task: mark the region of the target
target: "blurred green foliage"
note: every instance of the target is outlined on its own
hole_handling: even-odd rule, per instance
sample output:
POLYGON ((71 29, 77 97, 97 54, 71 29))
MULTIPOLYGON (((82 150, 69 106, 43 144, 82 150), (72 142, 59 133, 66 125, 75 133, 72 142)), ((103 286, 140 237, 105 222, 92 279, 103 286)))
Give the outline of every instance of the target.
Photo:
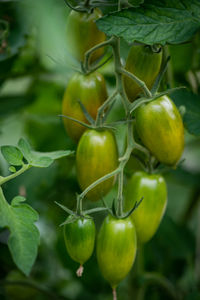
MULTIPOLYGON (((67 17, 69 10, 63 1, 52 0, 34 1, 16 1, 0 1, 0 19, 9 23, 8 33, 0 43, 0 145, 10 144, 15 145, 20 137, 26 137, 37 151, 74 150, 76 146, 67 135, 60 118, 62 97, 69 78, 76 68, 80 68, 79 64, 69 56, 65 42, 67 17)), ((40 217, 37 226, 41 235, 41 239, 38 256, 30 276, 27 278, 17 271, 6 246, 9 232, 5 230, 0 231, 0 300, 28 299, 105 300, 112 300, 111 289, 102 277, 97 265, 95 252, 85 266, 85 271, 81 280, 75 276, 77 264, 70 259, 65 248, 62 229, 58 225, 65 220, 66 215, 53 201, 57 201, 71 209, 75 209, 75 193, 79 191, 76 175, 74 157, 60 159, 47 169, 32 169, 4 186, 5 197, 10 201, 17 193, 26 194, 28 203, 38 211, 40 217)), ((200 137, 196 137, 185 131, 185 150, 183 155, 184 161, 177 170, 168 171, 164 174, 168 187, 168 205, 167 212, 155 237, 145 245, 143 251, 139 248, 137 260, 129 276, 121 283, 118 294, 119 300, 146 299, 144 300, 173 299, 169 286, 177 292, 176 299, 193 300, 200 299, 200 137), (156 276, 143 276, 152 271, 156 276), (163 281, 161 275, 167 278, 167 283, 163 281)), ((199 32, 188 44, 168 47, 171 63, 162 85, 167 86, 185 85, 192 93, 198 93, 200 85, 200 47, 199 32)), ((105 77, 109 93, 114 89, 115 83, 112 61, 100 70, 105 77)), ((117 101, 109 118, 115 120, 123 118, 124 114, 121 104, 117 101)), ((124 126, 120 126, 116 133, 121 155, 124 148, 124 126)), ((2 175, 8 175, 8 166, 0 155, 0 170, 2 175)), ((101 213, 94 217, 98 229, 105 214, 101 213)), ((116 186, 106 197, 106 201, 110 204, 116 192, 116 186)), ((122 45, 122 52, 126 55, 127 47, 125 41, 122 45)), ((127 169, 127 179, 135 168, 135 164, 132 169, 127 169)), ((94 207, 94 205, 85 201, 84 207, 94 207)), ((4 28, 0 27, 0 35, 4 28)))

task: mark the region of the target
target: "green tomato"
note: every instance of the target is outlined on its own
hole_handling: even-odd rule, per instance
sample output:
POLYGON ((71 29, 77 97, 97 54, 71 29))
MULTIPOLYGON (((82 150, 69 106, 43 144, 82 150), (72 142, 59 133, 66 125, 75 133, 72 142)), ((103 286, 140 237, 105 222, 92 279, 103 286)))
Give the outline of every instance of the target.
MULTIPOLYGON (((99 72, 95 72, 88 75, 84 75, 76 72, 70 80, 64 95, 62 107, 62 114, 73 118, 83 122, 88 124, 88 122, 84 114, 78 101, 79 101, 83 104, 90 115, 95 119, 97 114, 98 109, 103 103, 107 98, 107 92, 104 78, 99 72)), ((87 128, 75 122, 66 118, 63 118, 64 125, 67 133, 74 141, 78 142, 81 136, 86 129, 87 128)))
POLYGON ((135 225, 138 240, 142 243, 149 241, 153 236, 157 230, 164 214, 166 208, 167 200, 167 189, 166 184, 164 179, 161 175, 157 174, 148 174, 144 172, 140 171, 133 174, 131 178, 126 187, 125 193, 125 197, 124 202, 125 210, 128 211, 135 205, 136 201, 139 201, 143 196, 144 199, 136 210, 132 213, 131 217, 135 225))
POLYGON ((172 166, 176 165, 182 154, 184 147, 184 129, 182 119, 180 114, 174 103, 173 103, 169 97, 163 96, 142 106, 137 109, 136 114, 136 125, 137 131, 143 143, 159 161, 167 165, 171 165, 172 166))
MULTIPOLYGON (((82 265, 90 258, 92 254, 94 249, 95 237, 95 226, 94 222, 92 218, 88 218, 80 217, 75 221, 71 223, 64 225, 64 236, 66 248, 69 255, 73 260, 79 263, 82 265)), ((73 216, 69 216, 67 220, 68 220, 74 217, 73 216)))
MULTIPOLYGON (((70 52, 74 57, 80 61, 84 61, 84 55, 89 49, 102 42, 106 40, 105 34, 98 29, 95 22, 98 19, 102 17, 101 11, 97 8, 95 8, 92 13, 83 12, 79 12, 72 10, 69 15, 67 25, 67 37, 68 47, 70 52)), ((93 53, 90 58, 90 62, 94 62, 96 60, 104 54, 104 48, 100 48, 93 53)))
MULTIPOLYGON (((128 55, 126 62, 125 69, 136 76, 141 80, 145 82, 146 86, 151 89, 155 80, 159 73, 162 61, 162 50, 158 53, 153 52, 149 46, 139 45, 137 46, 132 46, 128 55)), ((142 91, 141 87, 135 82, 130 78, 124 75, 123 80, 125 91, 128 97, 131 102, 135 100, 139 95, 142 91)))
MULTIPOLYGON (((93 182, 107 174, 115 170, 118 166, 118 153, 116 141, 114 136, 111 131, 107 130, 102 130, 100 131, 88 129, 90 130, 85 131, 80 140, 78 146, 76 154, 76 165, 78 181, 81 188, 83 190, 93 183, 93 182)), ((112 177, 99 184, 94 188, 87 193, 87 198, 93 201, 99 200, 99 199, 107 194, 112 187, 114 183, 114 177, 112 177)))
POLYGON ((136 234, 134 225, 130 218, 124 219, 118 219, 108 215, 104 220, 99 232, 97 240, 97 258, 99 267, 103 276, 110 284, 113 289, 126 277, 130 270, 132 266, 135 259, 137 244, 136 234))

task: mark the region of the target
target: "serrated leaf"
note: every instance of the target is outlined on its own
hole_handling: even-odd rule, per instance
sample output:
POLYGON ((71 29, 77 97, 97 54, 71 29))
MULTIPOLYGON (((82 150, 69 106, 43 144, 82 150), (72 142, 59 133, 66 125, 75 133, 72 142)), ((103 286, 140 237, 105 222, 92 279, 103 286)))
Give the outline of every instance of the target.
POLYGON ((43 168, 49 167, 52 164, 54 160, 49 157, 44 157, 46 156, 41 157, 33 156, 32 157, 31 161, 29 161, 30 165, 34 167, 38 167, 43 168))
POLYGON ((96 21, 97 25, 101 31, 105 32, 109 36, 115 35, 115 36, 124 38, 126 41, 131 43, 136 41, 150 45, 157 44, 165 45, 167 43, 174 44, 178 44, 189 40, 200 27, 200 1, 196 0, 182 0, 178 1, 170 0, 146 0, 140 7, 121 10, 121 11, 112 13, 96 21))
POLYGON ((174 92, 171 95, 172 100, 174 101, 177 107, 181 107, 184 106, 186 110, 183 116, 183 119, 184 125, 188 131, 190 133, 194 135, 199 136, 200 134, 200 96, 198 95, 193 94, 193 93, 186 90, 178 90, 174 92))
POLYGON ((1 148, 1 152, 6 161, 10 164, 16 166, 21 166, 23 163, 23 155, 22 153, 17 147, 13 146, 2 146, 1 148))
POLYGON ((32 158, 31 148, 29 144, 25 139, 21 138, 18 143, 18 146, 21 151, 23 154, 23 155, 28 162, 30 162, 32 158))
POLYGON ((33 264, 36 258, 38 249, 39 241, 39 232, 37 228, 34 223, 38 220, 38 215, 36 211, 28 205, 20 202, 25 201, 25 198, 20 196, 16 197, 12 200, 11 205, 8 204, 4 197, 2 190, 0 188, 0 227, 2 228, 6 227, 9 229, 10 233, 8 241, 8 246, 11 253, 13 259, 15 263, 22 272, 27 275, 30 273, 33 264))
POLYGON ((18 145, 25 158, 31 166, 45 168, 45 167, 49 167, 53 162, 56 159, 71 155, 72 154, 75 152, 73 151, 68 150, 64 151, 63 150, 50 152, 39 152, 31 150, 31 148, 29 144, 25 139, 21 138, 18 143, 18 145))
POLYGON ((69 150, 58 150, 60 151, 46 152, 42 152, 32 151, 32 153, 37 155, 48 157, 54 160, 57 159, 72 155, 76 152, 69 150))
POLYGON ((12 207, 20 205, 22 202, 26 201, 26 198, 22 196, 16 196, 16 198, 15 196, 11 202, 11 206, 14 206, 12 207))

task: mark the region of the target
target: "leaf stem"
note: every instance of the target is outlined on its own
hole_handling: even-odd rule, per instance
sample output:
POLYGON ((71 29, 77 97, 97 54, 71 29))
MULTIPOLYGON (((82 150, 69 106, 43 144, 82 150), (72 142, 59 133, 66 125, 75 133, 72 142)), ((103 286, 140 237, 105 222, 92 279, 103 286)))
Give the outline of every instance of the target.
POLYGON ((32 167, 30 164, 23 164, 23 166, 16 172, 8 176, 4 177, 1 176, 0 179, 0 185, 4 184, 4 183, 9 181, 20 175, 32 167))

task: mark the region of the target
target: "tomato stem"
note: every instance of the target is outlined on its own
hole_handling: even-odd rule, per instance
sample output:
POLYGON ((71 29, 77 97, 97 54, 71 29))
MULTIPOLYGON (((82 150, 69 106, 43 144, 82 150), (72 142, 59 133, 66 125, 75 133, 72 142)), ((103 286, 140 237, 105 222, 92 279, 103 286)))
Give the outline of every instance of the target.
POLYGON ((83 265, 80 265, 76 272, 76 274, 78 277, 82 277, 82 276, 84 269, 83 265))
POLYGON ((25 172, 27 170, 31 168, 31 165, 27 164, 23 164, 25 165, 22 165, 21 169, 20 169, 16 172, 8 176, 4 177, 1 176, 0 179, 0 185, 1 185, 10 180, 13 179, 18 176, 25 172))
POLYGON ((117 300, 117 295, 116 288, 113 288, 113 300, 117 300))

